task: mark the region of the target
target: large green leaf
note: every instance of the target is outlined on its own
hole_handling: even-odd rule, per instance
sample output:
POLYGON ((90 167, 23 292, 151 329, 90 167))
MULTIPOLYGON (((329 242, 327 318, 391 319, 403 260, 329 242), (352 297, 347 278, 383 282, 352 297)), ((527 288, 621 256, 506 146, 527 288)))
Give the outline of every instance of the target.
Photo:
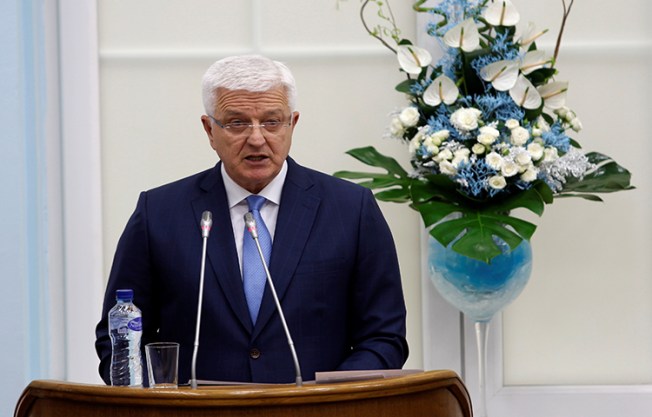
POLYGON ((631 189, 635 188, 630 184, 631 178, 631 173, 608 156, 595 152, 585 154, 590 162, 598 165, 595 169, 586 174, 581 178, 576 178, 572 177, 568 179, 558 196, 577 196, 577 193, 607 193, 631 189))
POLYGON ((410 201, 410 184, 412 180, 405 171, 395 159, 382 155, 373 147, 351 149, 347 153, 362 162, 371 166, 385 169, 387 173, 377 173, 346 171, 339 171, 334 173, 335 177, 357 180, 367 180, 358 182, 358 184, 373 190, 382 190, 375 194, 376 198, 383 201, 405 203, 410 201))
POLYGON ((534 233, 536 226, 530 223, 507 214, 475 212, 463 210, 464 214, 460 217, 441 221, 430 230, 430 234, 446 247, 453 242, 452 248, 459 253, 471 258, 480 260, 488 263, 494 257, 501 254, 501 250, 495 239, 495 237, 505 242, 514 250, 523 239, 529 239, 534 233))
POLYGON ((346 153, 366 164, 371 166, 383 168, 388 171, 388 173, 401 177, 408 177, 407 173, 394 158, 388 157, 380 153, 373 147, 369 145, 369 147, 356 148, 348 151, 346 153))
POLYGON ((508 212, 517 208, 525 208, 540 216, 543 214, 545 204, 551 204, 553 201, 553 194, 551 189, 543 182, 539 182, 533 187, 520 193, 512 195, 490 208, 494 211, 501 212, 508 212))

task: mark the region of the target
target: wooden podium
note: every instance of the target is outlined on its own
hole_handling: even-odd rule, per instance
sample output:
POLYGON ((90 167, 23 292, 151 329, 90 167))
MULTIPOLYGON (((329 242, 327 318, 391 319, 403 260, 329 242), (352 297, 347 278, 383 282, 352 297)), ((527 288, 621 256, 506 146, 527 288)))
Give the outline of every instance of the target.
POLYGON ((200 386, 196 391, 184 386, 177 389, 156 389, 115 387, 43 380, 32 381, 23 392, 17 404, 14 417, 53 417, 74 416, 97 417, 118 416, 122 417, 177 416, 181 415, 193 417, 213 416, 270 417, 285 416, 332 417, 403 417, 418 416, 441 417, 472 417, 472 411, 468 392, 455 372, 442 370, 422 372, 400 377, 341 383, 293 385, 260 385, 200 386))

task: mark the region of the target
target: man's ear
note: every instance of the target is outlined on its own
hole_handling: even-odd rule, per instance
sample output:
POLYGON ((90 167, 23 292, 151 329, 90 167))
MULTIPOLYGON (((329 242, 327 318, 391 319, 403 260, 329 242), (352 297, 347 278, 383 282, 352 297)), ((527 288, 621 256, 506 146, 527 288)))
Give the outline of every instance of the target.
POLYGON ((210 146, 214 149, 215 149, 214 140, 212 133, 213 127, 211 120, 207 115, 202 115, 201 117, 201 121, 204 129, 208 137, 210 144, 210 146))

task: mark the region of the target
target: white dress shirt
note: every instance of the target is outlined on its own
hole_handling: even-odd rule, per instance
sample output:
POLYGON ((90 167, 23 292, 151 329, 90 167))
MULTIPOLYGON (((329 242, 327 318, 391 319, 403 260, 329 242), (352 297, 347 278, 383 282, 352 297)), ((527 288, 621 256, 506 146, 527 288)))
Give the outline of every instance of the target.
MULTIPOLYGON (((242 272, 244 221, 244 215, 249 211, 246 198, 253 193, 246 190, 239 185, 227 174, 223 164, 221 164, 221 171, 229 205, 232 228, 238 256, 239 264, 242 272)), ((273 242, 283 186, 287 172, 287 162, 284 162, 280 172, 258 195, 265 197, 267 201, 263 205, 260 211, 262 217, 269 232, 273 242)))

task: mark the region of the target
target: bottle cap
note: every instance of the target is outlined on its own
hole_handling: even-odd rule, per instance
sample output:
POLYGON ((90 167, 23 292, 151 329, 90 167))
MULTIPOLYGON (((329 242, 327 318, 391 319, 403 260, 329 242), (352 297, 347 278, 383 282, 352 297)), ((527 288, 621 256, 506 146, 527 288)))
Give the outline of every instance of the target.
POLYGON ((120 289, 116 290, 116 300, 123 301, 132 301, 133 299, 133 290, 131 289, 120 289))

